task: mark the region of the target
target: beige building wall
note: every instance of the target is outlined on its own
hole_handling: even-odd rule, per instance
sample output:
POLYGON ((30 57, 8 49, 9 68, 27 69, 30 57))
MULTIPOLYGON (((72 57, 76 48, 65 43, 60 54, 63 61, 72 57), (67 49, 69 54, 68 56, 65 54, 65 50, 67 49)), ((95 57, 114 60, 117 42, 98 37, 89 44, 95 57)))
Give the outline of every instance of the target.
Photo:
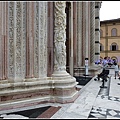
POLYGON ((100 57, 103 58, 106 56, 108 56, 112 58, 116 58, 118 62, 119 66, 120 64, 120 19, 113 19, 115 20, 110 20, 102 21, 101 20, 100 25, 101 23, 100 28, 102 31, 100 39, 100 43, 103 47, 103 51, 100 52, 100 57), (118 49, 115 51, 110 50, 110 45, 111 47, 112 43, 116 43, 118 45, 118 49), (117 36, 112 36, 111 31, 114 27, 115 28, 117 29, 117 36))

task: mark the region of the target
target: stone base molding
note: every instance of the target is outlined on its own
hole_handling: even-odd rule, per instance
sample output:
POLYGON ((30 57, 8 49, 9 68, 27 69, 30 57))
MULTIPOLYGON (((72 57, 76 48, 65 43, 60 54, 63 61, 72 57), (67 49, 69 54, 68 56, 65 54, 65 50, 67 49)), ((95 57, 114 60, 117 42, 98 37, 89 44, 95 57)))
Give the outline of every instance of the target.
POLYGON ((23 107, 40 104, 51 102, 54 103, 63 103, 74 102, 74 101, 78 96, 78 91, 76 91, 76 87, 77 83, 75 78, 71 76, 67 77, 53 77, 41 79, 36 79, 34 78, 30 79, 26 79, 22 80, 23 82, 12 83, 8 83, 8 81, 1 81, 0 88, 0 111, 5 110, 12 109, 18 107, 23 107))

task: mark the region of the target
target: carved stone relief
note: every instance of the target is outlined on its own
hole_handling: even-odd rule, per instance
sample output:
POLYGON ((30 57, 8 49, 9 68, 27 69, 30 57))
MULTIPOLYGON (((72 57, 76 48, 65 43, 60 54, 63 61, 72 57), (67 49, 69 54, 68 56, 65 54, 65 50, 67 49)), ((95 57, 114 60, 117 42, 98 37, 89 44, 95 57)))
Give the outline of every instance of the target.
POLYGON ((13 28, 17 30, 15 30, 16 32, 16 41, 14 39, 14 44, 16 42, 15 47, 15 53, 16 61, 15 59, 16 66, 15 64, 16 69, 15 67, 16 75, 20 77, 21 75, 21 48, 22 34, 21 26, 22 24, 22 19, 21 8, 21 4, 23 3, 17 2, 16 3, 16 18, 15 16, 16 20, 16 26, 15 24, 16 28, 13 28))
POLYGON ((37 1, 35 4, 35 33, 34 46, 34 73, 35 77, 38 77, 38 73, 39 67, 38 63, 39 59, 38 54, 39 56, 38 42, 39 44, 39 4, 37 1))
POLYGON ((26 34, 25 29, 25 23, 26 25, 25 20, 26 20, 25 13, 26 15, 25 10, 25 5, 26 7, 25 3, 19 2, 9 2, 8 17, 9 21, 8 30, 9 28, 8 35, 8 78, 14 79, 19 78, 21 79, 24 73, 24 77, 25 75, 25 48, 26 50, 25 45, 25 41, 26 37, 25 39, 26 34))
POLYGON ((22 52, 21 53, 22 63, 21 68, 22 66, 22 71, 21 71, 23 78, 25 78, 26 70, 26 2, 22 2, 22 13, 21 11, 22 17, 22 52))
POLYGON ((34 50, 34 71, 35 77, 46 77, 47 75, 47 63, 46 65, 47 61, 47 3, 45 2, 36 2, 35 7, 35 17, 36 15, 35 20, 35 35, 34 50))
POLYGON ((65 11, 66 3, 64 2, 58 1, 60 2, 55 2, 54 5, 55 5, 54 14, 55 19, 54 34, 54 54, 55 58, 54 69, 56 71, 66 71, 66 48, 65 44, 66 38, 66 30, 65 32, 66 26, 66 15, 65 11))
POLYGON ((8 15, 9 13, 9 19, 8 17, 9 21, 8 19, 9 23, 9 27, 8 25, 9 29, 8 27, 9 31, 7 32, 9 32, 8 35, 9 36, 8 39, 8 59, 9 57, 8 62, 8 77, 13 77, 14 75, 14 66, 13 68, 14 62, 14 42, 13 44, 14 40, 14 2, 9 2, 8 7, 9 7, 8 11, 9 11, 8 15))

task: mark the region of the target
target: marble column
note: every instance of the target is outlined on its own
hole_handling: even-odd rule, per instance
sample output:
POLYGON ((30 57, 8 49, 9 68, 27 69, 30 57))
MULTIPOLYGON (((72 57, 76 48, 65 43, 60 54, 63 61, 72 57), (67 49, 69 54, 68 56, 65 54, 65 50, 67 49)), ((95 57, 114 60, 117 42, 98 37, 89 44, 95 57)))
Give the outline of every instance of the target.
POLYGON ((86 16, 85 20, 86 26, 86 33, 85 46, 85 58, 88 58, 89 51, 88 42, 88 38, 89 28, 88 25, 89 27, 89 23, 88 20, 89 22, 88 18, 89 20, 88 13, 88 4, 90 3, 86 2, 86 16))
POLYGON ((52 75, 52 80, 54 80, 50 82, 52 82, 52 86, 54 94, 54 96, 50 98, 53 99, 55 101, 63 103, 69 102, 73 102, 78 96, 78 91, 76 91, 76 87, 77 83, 75 78, 68 73, 66 71, 66 48, 65 44, 66 40, 66 15, 65 11, 66 3, 67 2, 61 1, 58 2, 54 2, 54 71, 52 75))
POLYGON ((21 25, 22 31, 21 29, 22 34, 21 32, 22 38, 21 36, 22 42, 21 40, 22 48, 21 56, 22 58, 22 76, 20 77, 25 78, 26 74, 25 76, 26 72, 26 37, 27 39, 26 34, 27 29, 26 26, 27 23, 26 22, 27 17, 26 16, 27 10, 26 12, 27 4, 26 2, 21 2, 21 8, 22 6, 21 11, 21 15, 22 19, 21 23, 22 21, 21 25))
POLYGON ((90 65, 94 66, 92 65, 94 65, 95 55, 95 2, 90 2, 90 65))
POLYGON ((7 2, 0 2, 0 79, 2 80, 7 78, 7 33, 6 29, 8 25, 7 24, 7 2))
POLYGON ((3 61, 3 56, 4 58, 3 53, 3 47, 1 46, 3 46, 2 33, 2 14, 3 10, 2 9, 2 4, 4 3, 0 3, 0 79, 3 79, 3 64, 4 66, 3 61))
POLYGON ((85 44, 86 34, 86 22, 85 21, 86 17, 85 19, 86 15, 86 2, 83 2, 82 5, 82 10, 83 14, 82 19, 82 57, 83 55, 82 60, 82 66, 86 65, 85 64, 85 50, 86 42, 85 44))
POLYGON ((47 76, 47 2, 35 2, 35 33, 34 48, 34 75, 37 79, 38 77, 39 79, 47 76))
POLYGON ((33 58, 34 54, 34 18, 33 20, 34 16, 34 2, 27 2, 27 21, 26 19, 27 23, 27 31, 26 46, 27 44, 26 49, 26 78, 33 78, 34 76, 34 56, 33 58))
POLYGON ((4 57, 3 54, 4 54, 3 51, 4 47, 3 49, 4 44, 3 46, 2 33, 2 19, 3 15, 2 17, 3 8, 2 7, 3 3, 0 3, 0 79, 3 79, 3 66, 4 68, 3 57, 4 57))
POLYGON ((9 14, 8 19, 9 20, 8 27, 8 79, 12 82, 18 82, 23 80, 25 76, 25 71, 24 73, 25 69, 25 42, 24 35, 25 37, 23 30, 24 29, 22 25, 23 23, 23 17, 25 8, 23 4, 23 2, 9 2, 8 5, 8 16, 9 14))
POLYGON ((48 55, 47 59, 48 57, 47 62, 48 60, 47 65, 47 70, 48 68, 47 72, 47 76, 50 77, 52 75, 53 71, 53 58, 54 60, 53 55, 53 45, 54 47, 53 43, 54 39, 53 41, 54 35, 53 37, 54 32, 53 34, 54 26, 53 20, 54 22, 53 15, 54 17, 53 10, 53 4, 54 6, 53 2, 48 2, 48 9, 47 7, 48 11, 48 21, 47 19, 48 23, 47 29, 49 31, 47 32, 48 34, 48 38, 47 42, 48 40, 47 47, 48 54, 47 57, 48 55))
MULTIPOLYGON (((77 2, 73 2, 73 12, 72 10, 73 14, 73 56, 74 66, 72 67, 77 67, 77 58, 78 54, 77 49, 78 49, 77 44, 77 2)), ((73 75, 73 74, 72 73, 72 75, 73 75)))
POLYGON ((77 60, 78 58, 78 66, 79 68, 82 64, 82 58, 81 60, 82 56, 82 2, 79 2, 78 0, 77 5, 77 41, 78 45, 77 43, 78 47, 78 53, 77 58, 78 56, 77 60))
POLYGON ((83 2, 83 34, 82 32, 83 38, 83 45, 82 43, 83 47, 83 67, 85 64, 85 59, 88 59, 88 50, 89 52, 88 48, 89 50, 88 45, 88 3, 87 2, 83 2))
POLYGON ((99 59, 100 59, 100 20, 99 16, 100 6, 100 2, 95 2, 95 61, 99 59))
POLYGON ((69 32, 70 36, 69 34, 70 38, 69 36, 70 40, 69 38, 70 42, 70 54, 69 61, 70 65, 69 63, 70 69, 70 74, 73 76, 74 63, 73 65, 74 58, 73 51, 74 53, 73 48, 73 41, 74 43, 73 38, 74 40, 73 36, 74 38, 73 32, 74 28, 73 23, 73 9, 74 11, 73 6, 73 2, 71 2, 70 11, 69 21, 69 25, 70 29, 69 28, 70 34, 69 32))
POLYGON ((88 71, 89 59, 89 38, 88 40, 89 32, 89 13, 88 15, 89 9, 89 4, 88 6, 89 2, 86 2, 86 17, 85 21, 86 25, 86 33, 85 46, 85 75, 88 75, 88 71))
POLYGON ((66 38, 66 15, 65 11, 66 3, 64 2, 58 1, 60 2, 54 2, 54 71, 52 75, 53 76, 64 76, 69 75, 66 71, 66 44, 65 46, 66 38))

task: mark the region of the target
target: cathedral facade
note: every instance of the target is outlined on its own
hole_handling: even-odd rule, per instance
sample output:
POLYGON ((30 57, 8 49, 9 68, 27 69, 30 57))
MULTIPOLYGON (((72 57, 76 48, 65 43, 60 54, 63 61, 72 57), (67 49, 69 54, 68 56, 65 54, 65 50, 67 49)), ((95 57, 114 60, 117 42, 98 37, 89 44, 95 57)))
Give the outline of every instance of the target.
POLYGON ((94 76, 101 68, 94 65, 94 61, 100 58, 100 23, 99 14, 101 2, 82 2, 80 1, 76 2, 71 2, 59 1, 53 2, 35 1, 33 2, 0 2, 0 67, 0 110, 11 109, 15 107, 23 107, 27 106, 40 104, 48 102, 57 103, 64 103, 73 102, 79 95, 76 89, 77 82, 74 76, 74 68, 79 68, 82 75, 86 69, 86 73, 94 76))

